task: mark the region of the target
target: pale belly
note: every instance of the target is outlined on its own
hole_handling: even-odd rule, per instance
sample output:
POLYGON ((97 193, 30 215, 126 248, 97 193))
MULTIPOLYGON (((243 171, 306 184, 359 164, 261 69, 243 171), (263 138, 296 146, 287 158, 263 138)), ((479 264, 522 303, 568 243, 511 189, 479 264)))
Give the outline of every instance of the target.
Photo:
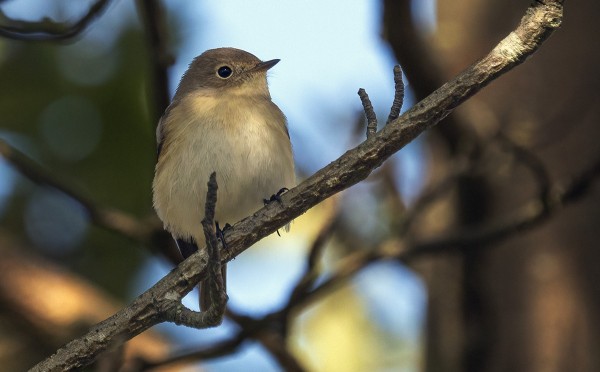
POLYGON ((211 173, 216 171, 218 187, 215 219, 223 227, 226 223, 233 224, 250 215, 262 207, 264 198, 268 198, 283 187, 292 188, 295 182, 292 154, 289 142, 266 131, 257 125, 253 131, 249 125, 236 136, 224 136, 219 130, 199 131, 194 135, 184 137, 168 156, 163 156, 157 167, 153 187, 155 208, 166 229, 179 238, 193 237, 199 239, 203 236, 201 222, 204 217, 205 201, 208 180, 211 173))

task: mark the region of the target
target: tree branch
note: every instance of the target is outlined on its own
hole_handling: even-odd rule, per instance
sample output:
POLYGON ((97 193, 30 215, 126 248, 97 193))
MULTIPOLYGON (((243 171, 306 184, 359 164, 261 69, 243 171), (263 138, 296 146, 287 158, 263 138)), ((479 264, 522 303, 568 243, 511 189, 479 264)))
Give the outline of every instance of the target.
POLYGON ((403 81, 402 76, 402 71, 400 65, 396 65, 393 70, 394 74, 395 89, 395 93, 394 98, 386 124, 391 122, 395 120, 399 117, 404 102, 405 90, 403 81))
MULTIPOLYGON (((334 194, 351 186, 364 179, 388 158, 424 131, 436 124, 456 107, 499 76, 526 60, 560 24, 562 19, 562 2, 555 0, 545 4, 535 3, 528 9, 517 29, 500 42, 488 55, 419 103, 360 145, 345 154, 282 196, 282 203, 270 203, 254 215, 243 220, 226 233, 228 249, 222 252, 224 262, 231 260, 257 241, 277 230, 318 203, 334 194)), ((52 356, 34 367, 32 371, 63 370, 81 367, 90 362, 119 336, 130 338, 164 320, 161 310, 168 304, 188 293, 205 273, 207 266, 207 250, 200 249, 139 297, 129 306, 96 326, 84 336, 67 344, 52 356)))
POLYGON ((358 90, 358 94, 362 103, 366 118, 367 119, 366 134, 367 139, 371 138, 375 134, 377 130, 377 118, 371 102, 369 97, 365 89, 361 88, 358 90))
POLYGON ((24 154, 4 141, 0 139, 0 155, 11 164, 23 175, 36 184, 48 186, 57 189, 80 203, 86 210, 94 223, 107 229, 121 234, 137 241, 148 243, 151 238, 151 227, 145 224, 140 223, 137 219, 118 210, 101 207, 73 187, 68 185, 64 180, 55 176, 24 154))
POLYGON ((37 22, 30 22, 8 19, 0 10, 0 19, 8 21, 9 25, 0 25, 0 36, 21 41, 62 41, 70 39, 82 33, 107 7, 111 0, 98 0, 92 5, 84 16, 71 25, 53 22, 45 18, 37 22))
POLYGON ((156 223, 149 221, 143 222, 128 214, 115 208, 103 207, 70 185, 61 177, 56 176, 12 146, 0 139, 0 155, 11 164, 24 176, 36 184, 50 187, 58 190, 81 204, 87 212, 91 220, 95 225, 117 233, 127 238, 131 239, 158 250, 172 262, 176 264, 181 261, 181 257, 170 235, 163 230, 156 217, 156 223))
POLYGON ((183 353, 175 356, 158 361, 144 360, 138 360, 136 370, 141 371, 151 370, 155 368, 183 362, 192 362, 204 359, 214 358, 230 354, 234 351, 247 339, 247 335, 243 332, 239 332, 234 336, 225 340, 217 342, 202 349, 187 353, 183 353))
POLYGON ((137 298, 129 305, 112 316, 94 326, 84 336, 70 342, 50 357, 32 368, 32 372, 67 370, 77 369, 89 364, 102 352, 112 345, 114 340, 128 340, 155 325, 164 321, 163 314, 176 308, 181 298, 191 291, 200 280, 202 275, 196 266, 206 268, 208 261, 208 256, 205 250, 201 250, 193 255, 194 259, 185 260, 176 268, 152 287, 137 298))
POLYGON ((189 309, 179 302, 179 299, 172 301, 177 303, 169 307, 169 311, 164 313, 165 320, 172 322, 176 324, 201 329, 221 325, 228 298, 225 289, 222 271, 220 253, 218 246, 217 238, 214 231, 214 217, 217 198, 217 188, 216 173, 212 171, 207 186, 207 192, 205 206, 205 217, 201 222, 203 229, 208 254, 209 258, 207 272, 207 280, 209 285, 206 287, 209 292, 210 298, 210 304, 207 309, 197 312, 189 309))
POLYGON ((282 203, 273 203, 262 209, 253 216, 243 220, 225 233, 229 248, 223 255, 225 261, 229 261, 256 242, 300 215, 323 200, 363 180, 393 154, 417 137, 421 133, 435 125, 455 108, 499 76, 525 61, 560 24, 562 15, 562 6, 560 1, 553 1, 545 5, 536 3, 528 9, 519 26, 504 39, 485 57, 471 66, 392 122, 372 137, 328 165, 282 196, 282 203))
POLYGON ((528 203, 511 215, 480 227, 466 229, 438 239, 406 245, 399 241, 386 245, 382 248, 374 251, 359 251, 344 259, 342 264, 332 273, 330 278, 311 291, 296 299, 294 311, 307 305, 315 300, 317 296, 324 294, 343 282, 371 263, 383 260, 396 259, 408 264, 418 258, 432 254, 461 252, 465 247, 477 246, 481 249, 487 248, 508 238, 514 236, 515 232, 530 230, 553 216, 564 207, 575 202, 585 195, 591 186, 600 176, 600 155, 595 162, 577 176, 568 185, 555 185, 552 189, 549 205, 544 206, 544 195, 540 194, 540 199, 528 203))

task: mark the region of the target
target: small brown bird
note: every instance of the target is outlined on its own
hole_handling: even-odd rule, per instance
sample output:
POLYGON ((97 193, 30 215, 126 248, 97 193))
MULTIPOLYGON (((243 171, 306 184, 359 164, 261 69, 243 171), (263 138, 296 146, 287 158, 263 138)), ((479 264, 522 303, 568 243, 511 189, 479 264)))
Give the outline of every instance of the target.
MULTIPOLYGON (((235 48, 220 48, 207 51, 194 59, 182 77, 173 100, 162 117, 157 128, 158 156, 153 185, 153 201, 154 207, 166 230, 172 234, 185 259, 203 245, 204 238, 201 222, 203 218, 208 179, 212 171, 216 172, 218 187, 218 198, 215 214, 215 221, 221 224, 234 223, 251 214, 263 206, 263 200, 283 188, 291 188, 295 185, 294 166, 290 140, 285 117, 281 110, 272 102, 267 83, 267 70, 279 63, 278 59, 263 62, 250 53, 235 48)), ((208 301, 204 286, 201 290, 201 308, 206 308, 208 301)))

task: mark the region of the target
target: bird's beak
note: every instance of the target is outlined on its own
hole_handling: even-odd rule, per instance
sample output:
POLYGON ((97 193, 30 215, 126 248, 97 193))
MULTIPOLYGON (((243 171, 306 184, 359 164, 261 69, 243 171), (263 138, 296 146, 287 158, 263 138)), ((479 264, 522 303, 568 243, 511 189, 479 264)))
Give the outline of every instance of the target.
POLYGON ((277 64, 280 60, 281 59, 275 59, 271 60, 258 63, 257 65, 247 72, 254 72, 265 71, 271 68, 277 64))

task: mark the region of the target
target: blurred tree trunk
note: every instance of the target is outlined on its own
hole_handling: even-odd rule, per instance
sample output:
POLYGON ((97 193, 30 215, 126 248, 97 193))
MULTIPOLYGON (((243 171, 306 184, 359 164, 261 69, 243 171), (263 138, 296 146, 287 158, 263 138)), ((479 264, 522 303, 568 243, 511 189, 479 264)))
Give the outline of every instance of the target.
MULTIPOLYGON (((600 355, 596 351, 600 338, 600 302, 599 237, 600 194, 595 188, 583 201, 562 211, 548 222, 530 232, 524 232, 487 251, 478 246, 466 249, 460 257, 435 257, 418 266, 428 282, 430 294, 426 348, 426 370, 433 371, 562 371, 568 369, 583 371, 600 371, 600 355)), ((452 196, 442 207, 446 230, 481 223, 510 212, 538 195, 531 175, 499 151, 490 150, 488 140, 500 132, 539 157, 553 180, 567 180, 600 155, 598 146, 600 107, 599 82, 600 49, 595 40, 600 33, 600 24, 595 18, 600 12, 600 3, 592 0, 566 2, 564 25, 531 60, 493 84, 462 107, 428 137, 432 154, 431 179, 451 167, 459 155, 478 156, 482 151, 495 153, 484 176, 468 176, 460 179, 452 196)), ((451 76, 485 54, 517 23, 529 3, 513 0, 438 2, 438 26, 432 34, 427 35, 410 28, 410 1, 385 0, 383 30, 418 97, 425 96, 451 76)), ((431 219, 440 219, 442 214, 431 214, 431 219)))

